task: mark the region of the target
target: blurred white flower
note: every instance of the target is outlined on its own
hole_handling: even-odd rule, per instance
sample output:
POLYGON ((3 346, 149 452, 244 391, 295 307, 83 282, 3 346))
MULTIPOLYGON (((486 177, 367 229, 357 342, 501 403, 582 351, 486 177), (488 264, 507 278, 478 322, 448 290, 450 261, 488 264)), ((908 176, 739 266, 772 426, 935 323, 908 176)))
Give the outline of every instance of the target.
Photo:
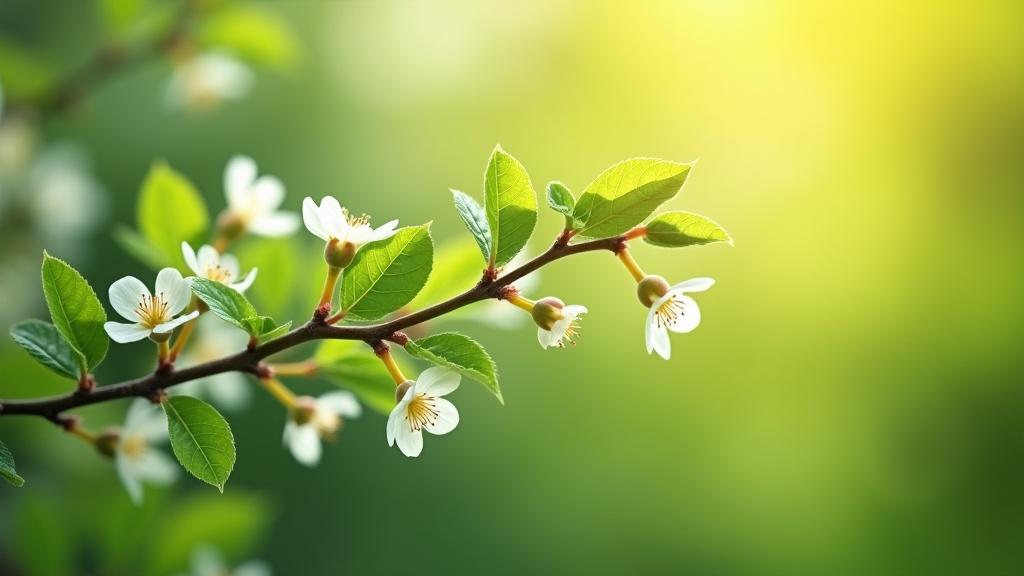
POLYGON ((127 343, 141 340, 153 334, 168 337, 175 328, 199 315, 199 311, 194 311, 177 318, 173 317, 184 310, 191 300, 191 288, 178 271, 172 268, 164 268, 158 274, 155 286, 155 295, 139 280, 130 276, 123 277, 112 284, 109 289, 109 299, 112 306, 122 317, 132 322, 128 324, 109 321, 103 325, 110 338, 119 343, 127 343))
POLYGON ((248 231, 258 236, 277 237, 293 234, 298 228, 300 222, 296 214, 277 210, 284 200, 285 192, 283 183, 275 176, 258 176, 256 161, 246 156, 235 156, 229 161, 225 171, 224 183, 228 207, 221 226, 238 227, 237 233, 248 231))
MULTIPOLYGON (((248 342, 248 337, 245 332, 241 331, 213 316, 207 315, 196 320, 198 325, 192 339, 179 360, 179 365, 186 366, 217 360, 244 350, 248 342)), ((244 375, 238 372, 226 372, 181 384, 169 390, 175 393, 204 398, 220 408, 232 411, 242 410, 248 406, 252 397, 251 384, 244 375)))
POLYGON ((355 418, 361 414, 361 407, 353 394, 344 391, 326 393, 315 399, 311 397, 301 397, 296 400, 296 405, 285 426, 283 440, 297 461, 306 466, 315 466, 320 460, 322 451, 321 440, 332 438, 342 425, 342 417, 355 418))
POLYGON ((191 560, 191 570, 188 576, 272 576, 272 571, 268 565, 259 561, 248 561, 233 569, 229 569, 223 558, 215 548, 204 545, 193 552, 191 560))
POLYGON ((459 413, 453 404, 442 397, 456 390, 459 386, 461 377, 458 373, 441 367, 433 367, 422 372, 416 381, 401 385, 407 388, 389 417, 386 427, 388 445, 392 446, 397 442, 399 449, 408 457, 418 457, 423 449, 422 429, 439 436, 454 430, 459 421, 459 413))
POLYGON ((113 453, 117 471, 122 483, 134 503, 141 504, 143 497, 143 482, 162 486, 172 484, 177 478, 179 473, 177 464, 166 454, 153 448, 152 444, 166 440, 168 435, 166 416, 160 407, 142 399, 136 399, 129 407, 123 427, 118 431, 113 453))
POLYGON ((201 246, 197 254, 187 242, 182 242, 182 251, 186 264, 197 276, 227 285, 243 294, 252 284, 255 279, 257 272, 256 268, 251 269, 244 279, 238 281, 240 270, 239 263, 236 257, 228 253, 221 254, 213 246, 207 245, 201 246))
POLYGON ((105 213, 106 204, 103 190, 90 173, 85 156, 81 149, 69 143, 58 143, 46 147, 33 162, 29 170, 27 183, 28 205, 34 223, 46 238, 56 241, 80 237, 92 230, 105 213))
POLYGON ((707 290, 715 283, 712 278, 695 278, 672 286, 650 305, 645 326, 645 339, 648 353, 656 353, 667 361, 670 357, 671 347, 668 332, 685 333, 691 332, 699 325, 701 318, 700 310, 696 302, 685 294, 689 292, 701 292, 707 290))
POLYGON ((203 111, 215 108, 225 101, 242 99, 250 91, 255 75, 244 63, 232 56, 219 52, 207 52, 193 57, 176 64, 165 90, 165 98, 172 107, 195 111, 203 111))
POLYGON ((331 196, 324 196, 319 206, 311 197, 306 197, 303 202, 303 220, 306 227, 311 233, 329 243, 336 242, 342 245, 350 244, 357 248, 365 243, 385 239, 395 234, 395 230, 398 224, 398 220, 392 220, 374 230, 369 224, 370 220, 367 215, 356 217, 351 216, 346 209, 341 206, 337 199, 331 196))

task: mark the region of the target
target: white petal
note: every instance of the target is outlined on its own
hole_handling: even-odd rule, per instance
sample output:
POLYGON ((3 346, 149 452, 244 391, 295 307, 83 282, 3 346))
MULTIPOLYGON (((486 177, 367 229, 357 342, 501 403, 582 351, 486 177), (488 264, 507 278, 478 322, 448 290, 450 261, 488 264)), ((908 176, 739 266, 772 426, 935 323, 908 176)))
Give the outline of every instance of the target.
POLYGON ((700 310, 696 302, 690 297, 684 295, 680 295, 675 297, 678 304, 682 307, 681 312, 674 321, 668 323, 667 328, 672 331, 678 333, 687 333, 692 331, 700 324, 701 318, 700 310))
POLYGON ((330 238, 323 225, 320 218, 320 211, 314 200, 310 197, 306 197, 303 201, 302 209, 304 226, 314 235, 328 242, 330 238))
POLYGON ((109 321, 104 324, 104 328, 109 337, 117 343, 129 343, 141 340, 149 336, 151 330, 139 324, 128 324, 109 321))
POLYGON ((177 463, 164 453, 153 449, 147 449, 140 455, 135 463, 136 472, 139 478, 149 483, 162 486, 170 485, 179 477, 179 467, 177 463))
POLYGON ((229 278, 238 279, 240 272, 240 266, 238 260, 234 255, 226 253, 219 255, 219 264, 222 270, 226 272, 229 276, 229 278))
POLYGON ((166 422, 163 410, 147 400, 138 398, 133 400, 125 414, 124 424, 122 428, 122 434, 126 436, 140 436, 144 438, 150 438, 149 430, 157 425, 164 430, 164 436, 166 436, 166 422))
POLYGON ((653 310, 649 310, 645 323, 645 342, 647 353, 652 354, 654 347, 654 338, 653 334, 655 318, 654 317, 653 310))
POLYGON ((242 281, 229 285, 234 289, 240 293, 244 293, 253 283, 256 277, 257 273, 257 269, 253 268, 242 281))
POLYGON ((342 416, 352 418, 360 416, 362 411, 361 406, 353 394, 346 391, 338 391, 324 394, 315 401, 317 408, 326 410, 342 416))
POLYGON ((197 549, 192 553, 191 560, 191 576, 214 576, 228 574, 229 570, 225 564, 223 559, 217 550, 207 545, 197 549))
POLYGON ((141 481, 135 475, 134 470, 126 457, 119 453, 115 454, 115 466, 119 477, 133 503, 140 505, 142 504, 143 494, 141 481))
POLYGON ((126 276, 114 282, 107 291, 111 305, 123 318, 134 322, 139 319, 135 310, 143 298, 151 296, 149 289, 137 278, 130 276, 126 276))
POLYGON ((207 269, 215 267, 220 263, 220 254, 213 246, 207 245, 202 245, 197 254, 197 262, 199 269, 196 275, 205 276, 207 269))
POLYGON ((538 340, 542 348, 546 349, 553 344, 557 340, 554 336, 553 332, 545 329, 538 327, 537 336, 538 336, 538 340))
POLYGON ((259 214, 266 214, 275 211, 281 204, 285 195, 285 191, 283 183, 276 177, 272 176, 263 176, 256 181, 253 190, 253 200, 258 207, 257 210, 259 214))
MULTIPOLYGON (((182 311, 190 303, 192 293, 189 283, 184 279, 178 270, 168 267, 159 271, 156 281, 155 291, 158 296, 162 296, 167 304, 167 314, 172 317, 182 311)), ((200 254, 200 264, 202 259, 202 248, 200 254)))
POLYGON ((289 212, 276 212, 254 219, 249 223, 248 228, 253 234, 266 237, 280 237, 292 234, 299 228, 299 220, 297 215, 289 212))
POLYGON ((715 279, 704 277, 687 280, 675 285, 670 288, 671 291, 692 292, 700 292, 705 291, 714 285, 715 279))
POLYGON ((400 424, 405 415, 406 408, 408 404, 400 402, 390 413, 386 426, 387 441, 389 446, 393 446, 394 445, 397 432, 397 428, 400 424))
POLYGON ((653 326, 651 334, 653 351, 666 360, 669 360, 671 353, 671 344, 667 330, 663 327, 653 326))
POLYGON ((179 326, 189 321, 198 317, 200 312, 196 310, 188 314, 186 314, 167 322, 158 325, 153 328, 153 332, 159 334, 169 333, 179 326))
POLYGON ((332 196, 326 196, 322 198, 319 208, 319 214, 321 223, 329 236, 339 239, 346 239, 350 229, 345 213, 337 199, 332 196))
POLYGON ((265 563, 257 561, 250 561, 238 566, 231 572, 231 576, 272 576, 271 568, 265 563))
POLYGON ((193 249, 187 242, 183 241, 181 246, 182 248, 182 253, 185 261, 190 270, 197 276, 202 276, 205 271, 200 268, 196 253, 193 249))
POLYGON ((225 172, 224 185, 229 206, 232 210, 246 213, 249 209, 250 186, 257 176, 257 167, 255 162, 252 158, 244 156, 234 156, 229 162, 225 172))
POLYGON ((242 410, 250 403, 252 395, 251 387, 245 377, 236 372, 230 372, 215 375, 208 378, 206 383, 209 397, 213 403, 227 410, 242 410))
POLYGON ((442 435, 452 431, 459 424, 459 414, 455 406, 448 400, 438 397, 435 401, 435 409, 438 413, 436 420, 427 424, 424 428, 429 432, 436 435, 442 435))
POLYGON ((336 238, 343 239, 357 246, 360 246, 373 240, 373 231, 369 226, 363 225, 351 227, 346 224, 333 234, 336 238))
POLYGON ((374 230, 371 235, 370 241, 375 241, 388 238, 392 236, 396 233, 396 229, 399 222, 398 220, 392 220, 374 230))
POLYGON ((458 388, 461 378, 457 372, 441 367, 431 367, 421 373, 414 386, 416 394, 422 393, 432 396, 439 397, 444 396, 452 392, 458 388))
POLYGON ((563 308, 562 312, 565 317, 571 320, 573 320, 579 316, 588 312, 588 310, 585 306, 579 305, 568 305, 563 308))
POLYGON ((318 433, 315 427, 308 425, 294 427, 289 439, 289 447, 296 460, 303 465, 311 467, 316 465, 320 461, 322 450, 321 441, 318 433))
POLYGON ((402 453, 408 457, 418 457, 422 451, 423 445, 423 437, 421 431, 412 429, 408 422, 403 419, 397 424, 396 431, 396 439, 398 446, 402 453))

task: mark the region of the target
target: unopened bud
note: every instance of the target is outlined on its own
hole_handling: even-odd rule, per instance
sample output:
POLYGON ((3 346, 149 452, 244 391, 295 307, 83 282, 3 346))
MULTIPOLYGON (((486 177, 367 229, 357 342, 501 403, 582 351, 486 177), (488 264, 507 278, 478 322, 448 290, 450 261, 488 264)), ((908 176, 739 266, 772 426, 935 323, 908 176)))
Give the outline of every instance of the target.
POLYGON ((302 396, 295 399, 295 405, 293 409, 292 418, 295 423, 299 425, 305 425, 312 421, 316 413, 316 404, 314 398, 307 396, 302 396))
POLYGON ((331 240, 326 246, 324 254, 325 259, 329 266, 336 268, 343 268, 349 265, 352 261, 356 252, 356 246, 349 242, 339 242, 336 240, 331 240))
POLYGON ((638 282, 637 289, 637 296, 641 303, 646 307, 651 307, 656 301, 667 293, 670 287, 668 283, 663 277, 655 275, 647 275, 638 282))
POLYGON ((407 380, 396 387, 395 397, 396 399, 396 403, 401 402, 407 392, 415 383, 411 380, 407 380))
POLYGON ((561 311, 565 306, 564 302, 557 298, 553 297, 546 297, 537 301, 532 310, 532 316, 535 323, 540 327, 546 330, 551 330, 555 323, 564 317, 561 311))
POLYGON ((116 450, 120 437, 120 431, 116 428, 109 428, 99 435, 96 441, 95 446, 98 452, 104 456, 111 458, 115 457, 116 450))
POLYGON ((219 216, 217 222, 217 229, 220 236, 229 242, 237 239, 245 232, 246 226, 244 220, 230 210, 225 210, 219 216))

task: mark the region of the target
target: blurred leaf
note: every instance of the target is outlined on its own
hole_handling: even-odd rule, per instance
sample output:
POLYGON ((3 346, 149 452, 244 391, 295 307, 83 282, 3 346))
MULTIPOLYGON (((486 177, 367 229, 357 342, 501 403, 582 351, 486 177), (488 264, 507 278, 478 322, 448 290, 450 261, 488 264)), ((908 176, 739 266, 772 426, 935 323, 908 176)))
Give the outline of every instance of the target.
POLYGON ((55 326, 49 323, 37 320, 27 320, 14 325, 10 330, 10 334, 13 340, 39 362, 56 373, 71 379, 77 379, 79 375, 80 360, 78 355, 61 335, 55 326))
POLYGON ((685 212, 677 211, 659 214, 646 225, 647 234, 643 239, 648 243, 656 246, 667 247, 681 247, 706 244, 716 242, 726 242, 732 245, 732 239, 724 229, 713 221, 701 215, 685 212))
POLYGON ((0 440, 0 475, 9 483, 16 487, 20 487, 24 485, 25 481, 16 471, 13 455, 3 442, 0 440))
POLYGON ((295 38, 285 23, 278 15, 262 10, 245 6, 235 6, 215 12, 206 18, 200 30, 199 40, 208 49, 225 50, 253 63, 278 67, 285 67, 294 61, 298 50, 295 38))
POLYGON ((144 0, 101 0, 100 5, 102 14, 104 21, 110 30, 115 31, 121 30, 127 28, 138 18, 147 2, 144 0))
POLYGON ((205 278, 195 277, 190 280, 193 293, 209 307, 212 312, 220 318, 245 331, 252 336, 258 336, 262 333, 264 317, 259 316, 252 304, 238 291, 224 284, 205 278))
POLYGON ((216 487, 222 492, 235 463, 236 457, 234 439, 228 424, 221 414, 208 404, 195 398, 187 396, 172 396, 162 403, 168 418, 168 426, 171 445, 175 455, 184 468, 197 478, 216 487))
POLYGON ((664 202, 674 197, 682 189, 692 165, 648 158, 637 158, 621 162, 604 171, 582 192, 572 216, 579 222, 579 236, 596 238, 611 237, 625 232, 645 219, 664 202))
POLYGON ((405 349, 412 355, 431 362, 437 365, 452 369, 467 377, 479 382, 495 395, 499 402, 504 403, 498 381, 496 367, 492 358, 481 345, 474 340, 462 334, 449 332, 437 334, 409 342, 405 349))
POLYGON ((566 186, 560 182, 555 181, 548 184, 547 189, 547 200, 548 204, 552 209, 565 217, 566 228, 570 229, 574 227, 574 222, 573 213, 575 205, 575 200, 572 194, 566 186))
POLYGON ((109 345, 109 340, 102 326, 107 319, 103 307, 92 288, 82 276, 68 264, 44 252, 42 271, 43 291, 54 325, 70 345, 81 357, 82 370, 92 370, 105 358, 109 345))
POLYGON ((491 250, 489 262, 496 267, 500 267, 512 260, 527 243, 534 229, 537 218, 537 199, 528 175, 521 163, 503 150, 499 144, 492 153, 485 174, 485 208, 491 235, 491 250))
POLYGON ((451 190, 456 208, 462 220, 473 236, 485 261, 489 261, 492 245, 491 236, 486 214, 481 206, 471 197, 457 190, 451 190))
POLYGON ((115 224, 111 233, 114 240, 126 253, 153 270, 157 270, 173 265, 163 252, 151 245, 148 240, 132 229, 122 224, 115 224))
MULTIPOLYGON (((258 309, 272 316, 280 317, 289 315, 290 305, 295 298, 297 290, 294 280, 302 257, 306 251, 304 243, 292 242, 284 242, 279 239, 254 238, 242 244, 234 252, 246 268, 253 267, 265 271, 247 292, 247 296, 258 309)), ((321 263, 323 269, 322 256, 316 254, 321 263)), ((315 283, 311 277, 309 283, 315 283)), ((318 291, 321 286, 315 286, 318 291)))
POLYGON ((268 526, 270 518, 270 511, 266 501, 258 496, 234 491, 226 494, 203 494, 176 504, 164 513, 151 541, 152 549, 146 556, 148 563, 147 575, 160 576, 184 570, 188 564, 192 551, 200 545, 214 545, 227 557, 249 554, 268 526))
POLYGON ((318 367, 318 373, 326 377, 332 384, 349 390, 357 395, 364 404, 383 414, 389 414, 395 405, 395 383, 382 363, 367 345, 361 342, 345 340, 328 340, 321 343, 314 357, 318 367))
POLYGON ((23 100, 38 96, 54 83, 55 71, 53 67, 40 57, 27 51, 0 37, 0 78, 3 82, 3 89, 8 100, 23 100))
POLYGON ((194 243, 208 230, 209 218, 205 203, 192 183, 163 162, 157 162, 151 168, 141 188, 138 209, 138 226, 141 233, 155 249, 159 250, 175 267, 187 271, 181 251, 182 242, 194 243))
POLYGON ((392 237, 365 245, 357 253, 351 264, 344 269, 341 293, 341 308, 348 315, 367 320, 377 319, 402 307, 414 298, 426 282, 432 269, 433 247, 428 225, 401 228, 392 237))
POLYGON ((411 309, 418 309, 445 299, 472 287, 481 279, 484 270, 478 257, 478 251, 475 242, 463 235, 445 242, 436 248, 432 272, 423 288, 407 306, 411 309))
POLYGON ((76 573, 73 566, 73 536, 71 523, 60 521, 68 511, 51 494, 45 496, 41 493, 26 491, 20 498, 21 502, 12 523, 17 528, 11 532, 12 543, 7 551, 14 553, 19 567, 25 576, 65 576, 76 573))

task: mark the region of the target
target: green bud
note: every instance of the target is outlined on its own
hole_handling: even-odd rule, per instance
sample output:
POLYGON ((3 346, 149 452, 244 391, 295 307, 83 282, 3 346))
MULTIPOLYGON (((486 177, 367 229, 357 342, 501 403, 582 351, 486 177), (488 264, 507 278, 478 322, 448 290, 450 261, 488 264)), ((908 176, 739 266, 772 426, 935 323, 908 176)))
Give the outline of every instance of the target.
POLYGON ((98 452, 104 456, 109 458, 113 458, 116 452, 116 448, 120 437, 120 431, 115 428, 111 428, 104 431, 97 439, 95 445, 98 452))
POLYGON ((301 396, 296 399, 292 414, 292 418, 295 423, 299 425, 307 424, 313 420, 316 412, 316 406, 314 398, 307 396, 301 396))
POLYGON ((230 210, 224 210, 219 216, 217 222, 217 229, 221 237, 228 241, 232 241, 237 239, 245 232, 246 226, 244 220, 230 210))
POLYGON ((356 246, 349 242, 339 243, 336 239, 327 243, 324 254, 325 259, 329 266, 336 268, 343 268, 349 265, 352 261, 356 252, 356 246))
POLYGON ((663 277, 655 275, 647 275, 637 284, 637 294, 638 298, 643 305, 648 308, 653 305, 656 301, 667 293, 670 287, 668 283, 663 277))
POLYGON ((566 305, 560 299, 553 297, 546 297, 537 301, 532 310, 532 316, 535 323, 540 327, 546 330, 551 330, 555 323, 563 318, 562 309, 566 305))

